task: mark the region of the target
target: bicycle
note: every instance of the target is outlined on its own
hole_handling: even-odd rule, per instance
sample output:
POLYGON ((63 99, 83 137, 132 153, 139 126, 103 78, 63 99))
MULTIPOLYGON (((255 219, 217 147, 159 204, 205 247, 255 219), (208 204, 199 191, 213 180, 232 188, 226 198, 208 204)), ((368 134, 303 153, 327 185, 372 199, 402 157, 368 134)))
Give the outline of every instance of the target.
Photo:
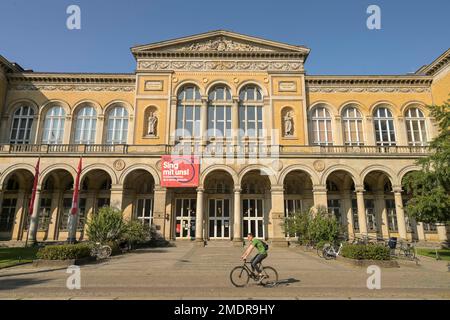
POLYGON ((322 257, 326 259, 327 260, 329 260, 333 258, 336 259, 340 254, 343 247, 343 243, 340 243, 340 245, 337 250, 335 246, 328 243, 329 244, 325 244, 322 251, 322 257))
POLYGON ((230 273, 230 280, 232 284, 236 287, 245 287, 248 283, 250 278, 262 285, 275 284, 278 280, 278 274, 276 270, 272 267, 268 266, 264 267, 260 262, 258 266, 261 271, 262 275, 263 275, 261 280, 259 276, 255 271, 254 273, 249 266, 251 263, 244 260, 244 264, 241 266, 235 266, 230 273))
POLYGON ((94 246, 91 248, 91 252, 90 252, 92 257, 96 257, 98 259, 96 260, 101 260, 106 259, 110 257, 112 253, 112 249, 110 246, 106 245, 102 245, 102 244, 98 242, 92 245, 94 246))
POLYGON ((400 242, 399 245, 400 245, 398 249, 397 248, 397 253, 394 249, 394 255, 396 256, 410 260, 416 260, 416 256, 415 247, 413 243, 406 242, 400 242))

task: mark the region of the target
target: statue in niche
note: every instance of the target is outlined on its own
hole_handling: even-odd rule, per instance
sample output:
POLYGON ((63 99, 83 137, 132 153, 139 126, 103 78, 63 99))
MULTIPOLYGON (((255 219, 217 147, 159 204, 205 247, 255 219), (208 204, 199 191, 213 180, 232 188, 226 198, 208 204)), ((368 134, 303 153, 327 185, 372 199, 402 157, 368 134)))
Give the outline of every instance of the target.
POLYGON ((293 120, 292 111, 289 111, 285 114, 284 119, 284 136, 288 137, 289 136, 293 136, 293 120))
POLYGON ((153 136, 157 135, 156 134, 157 124, 157 118, 154 114, 154 112, 150 112, 150 114, 148 118, 148 135, 153 136))

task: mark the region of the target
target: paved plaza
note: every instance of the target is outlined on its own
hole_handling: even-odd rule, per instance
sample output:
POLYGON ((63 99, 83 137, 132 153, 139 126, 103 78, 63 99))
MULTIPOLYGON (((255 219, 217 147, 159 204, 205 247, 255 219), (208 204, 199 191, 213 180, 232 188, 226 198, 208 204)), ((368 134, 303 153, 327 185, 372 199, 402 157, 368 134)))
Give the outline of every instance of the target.
POLYGON ((368 275, 366 268, 353 266, 341 261, 326 261, 316 256, 314 252, 304 252, 301 247, 283 248, 270 248, 270 254, 264 264, 277 268, 279 275, 279 283, 273 287, 264 287, 252 284, 244 288, 234 288, 228 279, 231 268, 241 263, 239 259, 242 249, 223 244, 215 244, 205 247, 198 247, 188 242, 175 247, 146 249, 138 250, 128 254, 113 257, 105 262, 81 266, 81 289, 69 290, 66 286, 66 281, 70 274, 66 273, 66 268, 37 268, 27 265, 0 270, 0 299, 253 299, 362 299, 366 298, 381 299, 450 299, 450 273, 445 262, 422 257, 418 266, 410 262, 402 262, 400 268, 381 268, 381 290, 369 290, 366 285, 368 275))

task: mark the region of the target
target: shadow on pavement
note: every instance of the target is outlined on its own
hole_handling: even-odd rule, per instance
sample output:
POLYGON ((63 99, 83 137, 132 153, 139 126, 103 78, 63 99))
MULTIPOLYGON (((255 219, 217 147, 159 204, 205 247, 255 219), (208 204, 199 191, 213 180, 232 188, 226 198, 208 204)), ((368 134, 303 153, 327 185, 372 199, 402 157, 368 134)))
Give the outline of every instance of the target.
POLYGON ((54 268, 42 270, 28 272, 16 273, 0 274, 0 282, 1 280, 2 282, 1 278, 11 277, 16 276, 26 275, 44 273, 56 271, 63 270, 67 270, 67 267, 63 267, 61 268, 54 268))
POLYGON ((296 283, 301 281, 300 280, 293 278, 289 278, 287 279, 283 279, 279 280, 276 282, 266 284, 265 287, 269 287, 284 286, 288 286, 292 283, 296 283))
POLYGON ((5 290, 10 290, 17 289, 23 287, 41 284, 45 282, 48 282, 48 280, 41 280, 30 278, 23 278, 21 279, 0 279, 0 291, 5 290))

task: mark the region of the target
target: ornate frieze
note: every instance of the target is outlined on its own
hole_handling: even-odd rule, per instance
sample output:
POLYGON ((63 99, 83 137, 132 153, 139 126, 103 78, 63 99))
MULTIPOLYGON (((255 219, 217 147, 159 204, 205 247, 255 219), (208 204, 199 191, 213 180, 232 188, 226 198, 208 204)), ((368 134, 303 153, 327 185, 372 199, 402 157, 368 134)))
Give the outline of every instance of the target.
POLYGON ((195 52, 200 51, 204 52, 207 51, 236 52, 240 52, 244 51, 246 52, 275 51, 266 47, 260 46, 253 43, 251 44, 240 42, 224 37, 219 37, 217 38, 211 39, 203 41, 194 42, 189 44, 181 45, 176 47, 170 48, 170 50, 177 51, 193 51, 195 52))
POLYGON ((214 60, 207 61, 201 60, 143 60, 138 62, 138 70, 155 71, 161 70, 190 71, 281 71, 304 72, 302 63, 293 61, 256 61, 234 60, 224 60, 220 61, 214 60))
POLYGON ((101 86, 96 86, 74 85, 57 85, 35 84, 15 84, 11 86, 11 90, 24 91, 91 91, 100 92, 104 91, 123 92, 131 92, 135 91, 135 86, 107 86, 109 85, 101 86))
POLYGON ((430 92, 431 89, 428 87, 308 87, 308 91, 312 93, 364 93, 362 92, 377 93, 379 92, 384 93, 419 93, 430 92))

